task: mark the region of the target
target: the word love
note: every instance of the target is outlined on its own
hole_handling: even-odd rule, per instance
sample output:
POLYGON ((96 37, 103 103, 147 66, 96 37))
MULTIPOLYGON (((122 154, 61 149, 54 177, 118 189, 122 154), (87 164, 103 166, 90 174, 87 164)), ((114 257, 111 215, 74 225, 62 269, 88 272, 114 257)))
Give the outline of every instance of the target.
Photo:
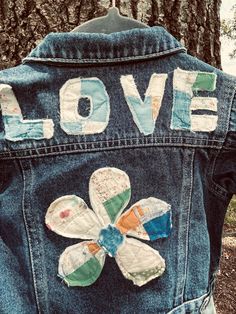
MULTIPOLYGON (((75 78, 67 81, 60 90, 60 124, 65 133, 72 135, 81 135, 101 133, 105 130, 109 122, 110 110, 110 99, 103 82, 95 77, 90 78, 75 78), (84 98, 88 99, 90 103, 90 113, 86 116, 79 115, 78 108, 79 101, 84 98)), ((216 129, 218 116, 216 115, 217 109, 217 98, 213 97, 195 97, 193 92, 206 91, 210 92, 215 90, 216 82, 216 74, 212 73, 195 71, 185 71, 178 68, 174 71, 173 80, 173 102, 170 125, 171 130, 183 130, 197 132, 210 132, 216 129)), ((153 134, 155 127, 157 118, 159 114, 165 90, 166 82, 168 75, 154 73, 151 77, 144 97, 142 98, 135 83, 133 75, 127 75, 121 76, 120 80, 126 102, 132 114, 133 120, 140 132, 146 135, 153 134)), ((22 113, 19 105, 11 86, 6 84, 0 84, 0 102, 5 130, 5 138, 10 141, 20 141, 26 139, 41 139, 53 137, 54 131, 54 124, 52 119, 43 119, 31 120, 23 119, 22 113)))

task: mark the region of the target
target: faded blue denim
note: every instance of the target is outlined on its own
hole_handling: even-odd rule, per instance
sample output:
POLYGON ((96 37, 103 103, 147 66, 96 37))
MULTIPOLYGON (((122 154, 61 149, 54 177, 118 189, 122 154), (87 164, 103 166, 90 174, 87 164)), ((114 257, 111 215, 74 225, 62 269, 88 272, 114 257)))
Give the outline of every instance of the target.
POLYGON ((212 293, 220 259, 222 228, 227 206, 236 188, 236 79, 187 54, 182 45, 161 27, 155 27, 148 29, 137 29, 109 35, 77 33, 51 33, 24 59, 21 65, 0 72, 0 83, 12 86, 25 119, 51 118, 54 123, 54 134, 51 139, 10 141, 5 138, 4 124, 0 115, 0 313, 6 314, 61 313, 118 313, 179 313, 204 313, 212 293), (65 248, 79 241, 61 237, 47 229, 44 221, 47 208, 57 198, 64 195, 79 195, 89 206, 88 183, 91 175, 96 169, 107 166, 119 168, 127 173, 131 179, 132 195, 130 205, 143 198, 153 196, 165 201, 172 206, 173 227, 170 237, 147 243, 159 251, 166 262, 166 270, 162 276, 141 287, 134 286, 132 282, 124 278, 113 259, 108 256, 100 278, 90 287, 68 288, 57 276, 58 258, 65 248), (88 135, 67 135, 60 126, 59 90, 66 81, 78 77, 97 77, 103 82, 110 98, 111 111, 108 125, 102 133, 88 135), (212 132, 192 132, 188 130, 174 130, 170 128, 173 102, 173 71, 178 67, 182 69, 217 73, 217 84, 214 92, 198 92, 198 96, 218 98, 218 121, 216 130, 212 132), (124 97, 120 82, 121 75, 133 74, 139 93, 143 97, 153 72, 168 74, 163 101, 153 134, 143 135, 136 126, 124 97))

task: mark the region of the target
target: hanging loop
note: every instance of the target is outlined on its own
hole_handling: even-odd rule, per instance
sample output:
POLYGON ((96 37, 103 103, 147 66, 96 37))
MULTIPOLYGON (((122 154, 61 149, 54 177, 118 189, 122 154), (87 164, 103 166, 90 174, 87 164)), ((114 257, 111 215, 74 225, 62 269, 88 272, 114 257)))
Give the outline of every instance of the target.
POLYGON ((112 6, 113 8, 116 7, 116 0, 112 0, 112 6))

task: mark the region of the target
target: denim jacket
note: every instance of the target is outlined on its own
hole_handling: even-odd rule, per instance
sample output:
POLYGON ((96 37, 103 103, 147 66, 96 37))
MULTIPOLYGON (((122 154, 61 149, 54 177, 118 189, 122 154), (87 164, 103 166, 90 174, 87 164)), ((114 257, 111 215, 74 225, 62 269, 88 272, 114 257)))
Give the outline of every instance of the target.
POLYGON ((203 313, 211 297, 220 257, 222 229, 227 206, 236 189, 236 78, 228 75, 188 54, 185 48, 162 27, 154 27, 109 34, 63 33, 51 33, 23 60, 21 65, 0 72, 0 272, 0 313, 108 313, 203 313))

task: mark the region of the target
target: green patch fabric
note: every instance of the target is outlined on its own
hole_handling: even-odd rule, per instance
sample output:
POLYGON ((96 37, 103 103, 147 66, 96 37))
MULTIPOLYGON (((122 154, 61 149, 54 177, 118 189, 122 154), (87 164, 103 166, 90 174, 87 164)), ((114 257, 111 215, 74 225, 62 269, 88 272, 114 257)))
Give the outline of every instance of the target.
POLYGON ((203 73, 199 72, 197 75, 196 79, 192 87, 193 90, 200 90, 213 91, 215 90, 216 78, 216 74, 214 73, 203 73))
POLYGON ((102 270, 102 268, 97 258, 96 257, 92 257, 85 263, 77 269, 72 273, 63 278, 66 283, 70 286, 88 286, 95 282, 99 276, 102 270))
POLYGON ((130 199, 131 194, 131 190, 130 188, 119 194, 104 202, 103 204, 106 209, 108 214, 110 218, 112 223, 115 221, 117 215, 128 199, 130 199))

